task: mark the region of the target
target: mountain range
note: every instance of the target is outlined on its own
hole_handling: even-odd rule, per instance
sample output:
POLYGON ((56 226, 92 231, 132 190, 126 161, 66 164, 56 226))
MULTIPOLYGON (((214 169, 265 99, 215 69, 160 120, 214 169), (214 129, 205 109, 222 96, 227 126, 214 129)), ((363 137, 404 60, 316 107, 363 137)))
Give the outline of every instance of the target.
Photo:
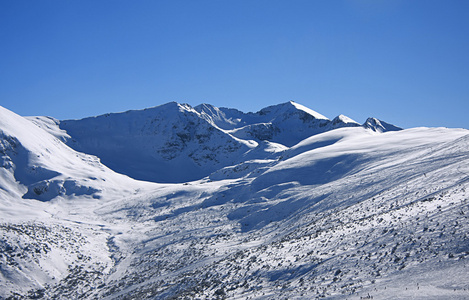
MULTIPOLYGON (((345 116, 341 115, 331 120, 314 111, 294 102, 290 102, 265 108, 256 113, 244 113, 235 109, 219 108, 205 103, 194 108, 187 104, 170 103, 152 108, 138 111, 128 111, 124 113, 110 114, 78 120, 55 121, 56 125, 67 134, 60 136, 66 144, 77 151, 98 156, 105 165, 118 172, 140 180, 170 183, 183 182, 201 179, 222 168, 240 163, 249 159, 264 158, 275 148, 280 151, 292 146, 310 136, 343 127, 360 127, 358 123, 345 116)), ((362 126, 380 132, 400 130, 399 128, 370 117, 362 126)), ((41 119, 36 119, 36 123, 40 123, 41 119)))
POLYGON ((22 117, 0 106, 0 233, 0 299, 224 299, 372 299, 467 299, 469 295, 469 273, 467 267, 469 255, 469 129, 419 128, 403 129, 372 117, 360 124, 343 115, 330 119, 298 103, 291 101, 250 113, 204 104, 194 107, 173 102, 147 109, 108 114, 79 120, 59 120, 49 117, 22 117))

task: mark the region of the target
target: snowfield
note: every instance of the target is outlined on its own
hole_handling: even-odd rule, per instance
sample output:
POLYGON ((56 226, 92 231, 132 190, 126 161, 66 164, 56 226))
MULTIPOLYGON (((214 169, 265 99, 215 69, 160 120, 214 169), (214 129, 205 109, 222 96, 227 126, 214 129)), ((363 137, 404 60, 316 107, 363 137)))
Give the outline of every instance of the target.
POLYGON ((62 121, 47 117, 22 117, 0 107, 0 299, 404 299, 469 299, 469 129, 423 128, 402 129, 371 117, 362 125, 342 115, 331 120, 293 101, 250 113, 203 104, 193 108, 186 104, 171 103, 146 110, 112 114, 79 120, 62 121))

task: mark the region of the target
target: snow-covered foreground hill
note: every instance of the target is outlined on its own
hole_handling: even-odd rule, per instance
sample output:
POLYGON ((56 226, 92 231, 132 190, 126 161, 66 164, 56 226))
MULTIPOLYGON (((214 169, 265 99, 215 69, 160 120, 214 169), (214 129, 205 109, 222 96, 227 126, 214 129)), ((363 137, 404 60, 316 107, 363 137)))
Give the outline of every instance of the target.
MULTIPOLYGON (((124 134, 120 115, 111 115, 106 118, 116 118, 106 130, 115 135, 101 140, 92 127, 87 141, 58 121, 50 118, 24 118, 0 108, 1 157, 0 196, 0 298, 121 299, 286 299, 446 299, 467 299, 469 295, 469 131, 464 129, 418 128, 385 132, 395 127, 371 118, 361 126, 343 116, 339 118, 350 126, 334 126, 332 121, 295 103, 290 105, 300 110, 279 118, 285 111, 285 105, 270 107, 262 113, 250 114, 205 105, 194 108, 176 104, 167 104, 184 113, 183 119, 160 120, 152 132, 165 141, 148 141, 153 146, 141 151, 147 153, 178 135, 188 121, 189 136, 177 152, 175 182, 186 171, 203 170, 201 179, 176 183, 154 183, 139 181, 116 173, 101 163, 98 157, 76 151, 78 146, 103 145, 109 149, 118 135, 111 129, 118 128, 125 141, 134 129, 124 134), (206 161, 202 169, 185 165, 191 152, 197 149, 226 157, 215 163, 206 161), (229 142, 235 149, 230 156, 228 151, 210 149, 229 142), (262 127, 275 129, 266 136, 257 135, 262 127), (162 123, 169 132, 170 139, 161 130, 162 123), (196 138, 202 132, 208 137, 196 138)), ((128 162, 148 157, 130 151, 128 162)), ((172 165, 159 157, 153 161, 161 168, 172 165)), ((75 128, 96 122, 105 116, 77 123, 75 128)), ((122 162, 116 152, 108 157, 122 162)), ((150 136, 148 132, 137 138, 143 141, 150 136)), ((124 165, 126 172, 133 167, 124 165)))

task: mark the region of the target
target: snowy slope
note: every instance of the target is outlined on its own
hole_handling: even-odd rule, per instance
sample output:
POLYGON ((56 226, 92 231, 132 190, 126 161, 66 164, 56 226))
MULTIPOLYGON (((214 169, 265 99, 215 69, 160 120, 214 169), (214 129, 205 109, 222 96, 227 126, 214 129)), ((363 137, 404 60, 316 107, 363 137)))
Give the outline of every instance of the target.
POLYGON ((380 135, 360 127, 325 133, 321 140, 333 140, 337 142, 323 147, 308 147, 318 142, 312 138, 291 151, 299 152, 277 162, 266 161, 257 176, 246 175, 239 179, 208 183, 193 183, 176 191, 171 189, 143 197, 136 202, 106 207, 100 212, 113 218, 132 215, 136 224, 160 224, 153 227, 146 225, 146 237, 141 240, 142 247, 129 256, 119 273, 126 283, 114 278, 108 282, 109 288, 116 287, 110 299, 123 295, 137 297, 205 297, 209 299, 224 295, 230 298, 294 298, 309 299, 321 297, 356 299, 367 294, 393 299, 410 295, 417 299, 446 296, 464 300, 468 295, 468 273, 465 269, 469 247, 467 235, 469 225, 467 191, 469 183, 469 132, 465 130, 431 129, 421 128, 380 135))
MULTIPOLYGON (((93 198, 99 198, 103 190, 122 184, 135 181, 123 175, 117 174, 102 164, 97 157, 77 152, 65 145, 60 139, 68 136, 64 133, 58 130, 52 126, 45 130, 36 124, 5 109, 0 106, 0 130, 1 140, 0 149, 2 156, 2 190, 8 192, 15 192, 12 196, 28 199, 37 199, 43 201, 50 200, 58 196, 89 196, 93 198)), ((39 124, 44 125, 44 121, 39 124)))
MULTIPOLYGON (((72 269, 84 266, 91 267, 97 272, 108 272, 111 264, 104 233, 99 233, 82 226, 77 227, 75 223, 64 225, 64 220, 72 220, 76 205, 85 207, 100 201, 99 199, 133 192, 137 189, 144 189, 154 185, 133 180, 126 176, 115 173, 100 163, 99 158, 74 151, 59 140, 59 136, 63 135, 52 126, 46 131, 28 120, 0 107, 0 187, 1 238, 0 243, 1 266, 0 271, 0 298, 4 297, 8 291, 27 292, 57 282, 71 274, 72 269)), ((79 210, 83 215, 79 217, 80 221, 85 221, 86 211, 79 210)), ((41 123, 53 124, 53 119, 43 119, 41 123)))
POLYGON ((339 123, 351 125, 333 128, 333 122, 300 106, 289 103, 268 108, 262 113, 247 113, 205 105, 194 108, 174 103, 165 108, 162 116, 171 114, 172 124, 161 121, 142 135, 160 137, 162 145, 182 132, 180 124, 193 120, 196 131, 178 153, 182 162, 196 145, 197 133, 207 130, 214 131, 208 140, 210 145, 230 139, 241 145, 229 164, 228 159, 203 179, 175 184, 160 184, 140 182, 115 173, 100 163, 98 158, 74 151, 62 143, 84 143, 74 139, 81 126, 103 134, 103 140, 94 137, 94 143, 108 148, 107 134, 128 140, 163 108, 149 109, 148 118, 140 111, 104 116, 78 121, 65 130, 63 122, 48 118, 22 118, 2 108, 0 121, 3 166, 1 181, 0 297, 115 299, 218 299, 321 299, 464 299, 469 297, 469 274, 467 267, 469 256, 469 131, 464 129, 418 128, 394 131, 384 122, 361 126, 341 115, 339 123), (288 131, 288 124, 316 130, 312 124, 323 124, 332 128, 311 135, 291 145, 282 140, 281 132, 268 141, 243 139, 232 134, 238 129, 257 124, 271 124, 288 131), (38 195, 33 200, 23 196, 38 182, 59 181, 65 189, 45 201, 38 195), (66 180, 97 190, 91 193, 67 192, 66 180), (30 171, 32 165, 40 170, 37 174, 30 171))

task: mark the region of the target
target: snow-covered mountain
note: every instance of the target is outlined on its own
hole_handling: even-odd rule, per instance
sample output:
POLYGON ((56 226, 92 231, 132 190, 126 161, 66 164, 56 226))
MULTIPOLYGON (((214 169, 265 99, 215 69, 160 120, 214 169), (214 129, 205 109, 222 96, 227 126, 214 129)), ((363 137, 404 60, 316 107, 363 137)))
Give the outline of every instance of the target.
MULTIPOLYGON (((194 108, 186 104, 179 104, 174 102, 148 109, 100 116, 78 120, 57 121, 57 125, 69 135, 62 136, 70 147, 78 151, 98 156, 102 162, 115 171, 137 179, 156 182, 183 182, 201 179, 222 168, 243 162, 247 159, 264 158, 266 155, 265 144, 275 144, 277 149, 293 146, 304 139, 316 134, 343 127, 359 127, 358 123, 342 115, 331 120, 314 111, 292 101, 286 103, 265 108, 256 113, 244 113, 234 109, 218 108, 205 103, 194 108)), ((382 126, 379 120, 370 118, 363 126, 381 132, 401 129, 392 125, 382 126)))
POLYGON ((286 103, 268 107, 265 108, 256 113, 244 113, 231 109, 217 108, 207 104, 200 105, 194 108, 201 114, 201 117, 218 127, 224 129, 230 134, 243 140, 268 141, 278 143, 289 147, 312 135, 333 129, 342 127, 355 126, 360 126, 358 123, 347 117, 342 115, 335 118, 332 122, 327 118, 320 114, 300 104, 291 101, 286 103))
POLYGON ((22 117, 0 107, 0 150, 2 167, 0 171, 0 298, 21 299, 194 299, 318 299, 467 299, 469 295, 469 273, 467 268, 469 256, 469 129, 415 128, 404 130, 371 117, 362 126, 342 115, 331 120, 297 103, 289 102, 249 113, 204 104, 196 107, 172 103, 149 109, 71 121, 61 121, 46 117, 22 117), (155 181, 160 183, 134 180, 130 177, 155 181))
POLYGON ((32 122, 5 109, 0 106, 0 135, 1 171, 0 191, 14 198, 48 201, 60 196, 66 197, 71 196, 99 199, 104 189, 111 189, 130 180, 127 176, 115 173, 101 163, 98 157, 74 151, 63 143, 59 138, 67 136, 65 132, 58 130, 51 118, 37 118, 32 122), (39 127, 48 123, 52 126, 48 127, 49 132, 39 127))
POLYGON ((140 111, 129 111, 125 113, 111 114, 80 120, 72 120, 62 121, 57 124, 71 136, 66 143, 76 150, 98 156, 102 162, 114 170, 137 179, 159 182, 183 182, 202 178, 220 167, 234 163, 238 158, 251 149, 257 146, 257 143, 238 139, 213 126, 203 118, 191 106, 172 102, 168 104, 140 111))

